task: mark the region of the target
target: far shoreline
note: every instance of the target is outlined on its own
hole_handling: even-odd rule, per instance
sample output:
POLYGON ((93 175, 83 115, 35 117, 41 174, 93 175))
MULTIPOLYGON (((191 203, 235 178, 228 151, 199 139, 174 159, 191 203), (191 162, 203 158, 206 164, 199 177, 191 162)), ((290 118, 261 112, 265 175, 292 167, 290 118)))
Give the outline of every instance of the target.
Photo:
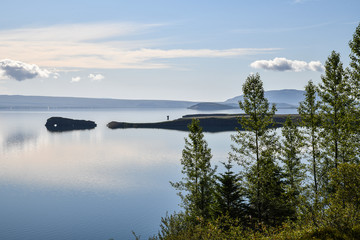
MULTIPOLYGON (((194 114, 186 115, 181 118, 173 120, 159 122, 147 123, 141 123, 121 122, 113 121, 108 123, 107 127, 111 129, 129 129, 133 128, 138 129, 162 129, 169 130, 188 131, 188 126, 191 122, 194 117, 200 120, 200 125, 203 129, 203 132, 209 132, 213 133, 220 132, 227 132, 239 130, 244 130, 239 123, 238 120, 239 117, 246 117, 245 114, 215 114, 194 114)), ((273 127, 277 128, 282 127, 285 122, 287 117, 291 117, 293 120, 297 121, 301 120, 299 114, 275 114, 273 118, 274 122, 273 127)))

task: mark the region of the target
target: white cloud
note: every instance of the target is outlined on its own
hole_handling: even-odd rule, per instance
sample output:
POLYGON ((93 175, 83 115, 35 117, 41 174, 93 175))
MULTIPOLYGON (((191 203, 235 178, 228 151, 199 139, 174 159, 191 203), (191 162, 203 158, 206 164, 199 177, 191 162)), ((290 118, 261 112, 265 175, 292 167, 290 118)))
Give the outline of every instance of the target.
POLYGON ((4 60, 0 60, 0 67, 1 73, 0 71, 1 76, 6 77, 8 77, 14 79, 18 81, 22 81, 26 79, 30 79, 38 77, 44 78, 48 78, 51 73, 51 72, 45 69, 41 69, 41 68, 34 64, 30 64, 19 61, 17 61, 9 59, 2 59, 4 60))
POLYGON ((79 82, 81 79, 82 78, 78 76, 76 77, 72 77, 71 83, 72 82, 79 82))
POLYGON ((99 74, 89 74, 88 78, 92 79, 94 81, 100 81, 105 78, 103 75, 99 74))
POLYGON ((2 55, 15 59, 22 59, 28 62, 33 62, 41 66, 56 68, 95 68, 99 69, 130 68, 146 69, 153 68, 165 68, 172 67, 160 60, 162 59, 187 58, 218 58, 260 54, 277 51, 279 49, 273 48, 258 48, 210 49, 171 49, 167 50, 159 49, 160 40, 132 40, 129 36, 137 34, 136 38, 139 39, 139 35, 163 25, 159 24, 112 23, 99 23, 97 24, 78 24, 58 25, 40 28, 26 28, 0 31, 0 51, 2 55), (127 36, 127 41, 119 40, 119 36, 122 39, 127 36))
POLYGON ((294 60, 289 60, 285 58, 275 58, 272 60, 260 60, 253 62, 249 65, 253 68, 269 70, 278 71, 293 71, 297 72, 306 71, 315 71, 322 72, 324 68, 320 61, 312 61, 308 63, 304 61, 294 60))
POLYGON ((315 71, 322 72, 324 71, 324 67, 320 61, 312 61, 310 62, 309 62, 308 66, 311 71, 315 71))

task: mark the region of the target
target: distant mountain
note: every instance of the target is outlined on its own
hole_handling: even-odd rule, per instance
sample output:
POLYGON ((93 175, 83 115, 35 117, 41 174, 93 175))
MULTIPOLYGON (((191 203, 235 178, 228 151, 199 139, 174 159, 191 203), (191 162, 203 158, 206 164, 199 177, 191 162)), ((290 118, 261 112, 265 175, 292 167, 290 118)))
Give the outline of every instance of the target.
MULTIPOLYGON (((289 89, 285 89, 281 90, 275 90, 265 91, 265 96, 269 101, 270 103, 283 104, 290 105, 294 107, 298 106, 300 102, 304 100, 304 95, 305 91, 301 90, 289 89)), ((232 104, 237 103, 241 100, 243 100, 243 95, 241 95, 233 98, 229 99, 224 102, 226 104, 232 104)))
MULTIPOLYGON (((0 109, 37 109, 76 108, 88 108, 92 109, 103 108, 188 108, 198 110, 212 111, 238 108, 238 101, 243 99, 243 95, 229 99, 224 102, 198 102, 184 101, 162 100, 136 100, 97 98, 56 97, 33 96, 11 95, 0 95, 0 109)), ((289 89, 285 89, 283 90, 274 90, 265 92, 265 96, 269 101, 271 103, 276 103, 277 108, 295 108, 298 106, 299 102, 304 100, 304 95, 305 91, 289 89)))
POLYGON ((222 110, 233 109, 238 108, 238 106, 228 105, 230 104, 225 104, 210 102, 205 102, 203 103, 199 103, 192 106, 188 107, 190 109, 204 111, 211 111, 222 110))
POLYGON ((161 100, 134 100, 112 99, 83 98, 69 97, 55 97, 33 96, 11 95, 0 95, 0 109, 32 109, 36 108, 40 109, 57 108, 186 108, 198 103, 198 102, 183 101, 161 100))
MULTIPOLYGON (((275 90, 265 91, 265 96, 269 101, 271 103, 276 104, 277 109, 293 109, 298 107, 299 103, 304 100, 304 95, 305 91, 292 89, 285 89, 283 90, 275 90)), ((238 102, 243 100, 243 95, 240 95, 233 98, 229 99, 224 102, 210 103, 199 103, 190 107, 190 109, 207 111, 212 111, 228 109, 232 109, 239 108, 238 102)))

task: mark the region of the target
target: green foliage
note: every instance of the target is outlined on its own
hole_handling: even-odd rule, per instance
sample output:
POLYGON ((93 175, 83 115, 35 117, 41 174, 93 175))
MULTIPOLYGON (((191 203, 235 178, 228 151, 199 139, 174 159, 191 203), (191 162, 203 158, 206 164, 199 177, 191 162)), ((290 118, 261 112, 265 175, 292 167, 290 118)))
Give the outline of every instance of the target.
MULTIPOLYGON (((225 216, 212 221, 206 221, 208 222, 201 221, 201 223, 197 225, 192 225, 185 228, 180 228, 170 234, 163 235, 159 234, 159 235, 150 239, 171 240, 181 240, 185 239, 190 240, 221 239, 231 239, 235 240, 248 239, 245 235, 241 227, 239 227, 237 220, 232 219, 225 216)), ((175 215, 171 218, 163 219, 166 221, 179 221, 175 215)), ((174 225, 178 226, 182 223, 174 224, 174 225)), ((170 225, 167 222, 166 225, 170 225)))
POLYGON ((166 214, 166 216, 161 218, 160 230, 157 236, 154 236, 154 239, 161 239, 159 240, 168 239, 172 239, 177 237, 181 235, 182 233, 187 231, 192 228, 192 224, 190 224, 187 217, 184 213, 180 212, 181 213, 175 213, 170 215, 166 214))
POLYGON ((325 64, 325 75, 321 76, 322 82, 319 86, 320 89, 319 94, 321 101, 321 110, 320 115, 322 120, 321 124, 322 128, 321 135, 322 159, 321 166, 321 174, 322 194, 325 200, 328 200, 328 197, 331 192, 336 190, 329 185, 329 173, 334 168, 336 169, 340 163, 357 162, 357 146, 356 142, 357 136, 354 131, 353 124, 355 121, 353 113, 355 108, 354 100, 351 96, 351 87, 344 75, 343 66, 340 59, 340 54, 333 51, 329 57, 325 64))
POLYGON ((183 167, 182 172, 184 174, 183 181, 175 183, 170 183, 173 187, 181 191, 177 194, 182 198, 182 205, 185 209, 187 214, 195 221, 199 217, 206 219, 209 219, 211 215, 211 208, 214 201, 213 199, 214 187, 214 176, 216 169, 211 167, 211 163, 210 161, 212 157, 211 150, 208 146, 207 142, 204 140, 204 136, 198 119, 193 119, 192 123, 188 126, 190 131, 188 139, 185 139, 185 146, 182 153, 181 163, 183 167), (186 192, 185 196, 182 191, 186 192))
POLYGON ((358 119, 360 115, 360 24, 349 44, 351 49, 350 60, 350 67, 344 71, 339 54, 333 51, 325 63, 325 74, 321 77, 322 83, 317 87, 310 80, 305 88, 305 99, 298 108, 301 129, 288 117, 282 129, 283 138, 280 146, 278 137, 272 127, 272 118, 276 110, 275 105, 271 108, 264 94, 263 84, 258 74, 248 76, 243 86, 244 100, 238 104, 246 114, 238 121, 246 131, 239 131, 231 137, 234 142, 228 163, 224 163, 226 171, 216 176, 218 183, 214 181, 214 170, 210 165, 211 154, 203 137, 198 121, 194 121, 190 128, 189 140, 185 140, 185 147, 182 160, 184 177, 182 182, 173 184, 177 189, 188 192, 182 198, 185 212, 162 218, 161 231, 154 239, 293 239, 360 239, 360 168, 359 161, 360 125, 358 119), (242 168, 239 174, 232 171, 232 161, 236 161, 242 168), (304 157, 308 160, 306 169, 301 161, 304 157), (201 191, 208 194, 206 198, 201 198, 201 191), (277 164, 280 159, 281 167, 277 164), (317 101, 317 94, 321 101, 317 101))
POLYGON ((331 227, 345 231, 353 228, 360 223, 360 166, 356 164, 343 163, 338 166, 338 169, 332 169, 330 176, 330 183, 336 191, 330 196, 329 205, 325 212, 326 216, 325 220, 327 225, 331 227))
POLYGON ((243 102, 239 101, 239 106, 249 117, 244 117, 239 120, 240 123, 245 130, 252 132, 257 132, 259 136, 260 136, 269 131, 268 128, 274 124, 272 119, 276 111, 275 105, 272 106, 271 110, 269 110, 269 104, 268 100, 264 97, 264 93, 263 84, 258 73, 257 74, 248 76, 242 88, 244 97, 243 102))
POLYGON ((298 128, 297 124, 293 122, 290 117, 288 117, 282 129, 282 135, 283 137, 280 158, 283 163, 283 174, 287 203, 293 219, 295 219, 297 210, 300 206, 301 202, 301 196, 303 192, 303 182, 305 178, 305 165, 301 163, 302 154, 301 151, 304 145, 303 142, 303 138, 298 128))
POLYGON ((360 116, 360 23, 356 29, 353 35, 353 39, 349 42, 349 46, 351 51, 350 58, 351 59, 350 64, 350 68, 347 69, 347 73, 346 77, 349 79, 351 87, 351 97, 354 99, 356 107, 357 107, 352 115, 354 124, 352 126, 356 136, 354 140, 357 148, 357 152, 359 152, 360 146, 360 126, 359 122, 360 116))
POLYGON ((312 199, 314 199, 314 203, 316 206, 318 201, 319 181, 320 148, 319 143, 320 138, 319 134, 320 130, 320 118, 319 113, 320 105, 316 98, 318 89, 310 80, 305 87, 305 100, 299 104, 298 112, 302 120, 299 125, 303 127, 303 142, 306 148, 305 155, 308 159, 309 163, 308 166, 308 170, 312 176, 312 180, 310 184, 312 199))
POLYGON ((351 96, 351 88, 349 82, 343 77, 344 73, 339 54, 333 51, 329 57, 325 64, 325 75, 321 76, 322 82, 319 86, 320 90, 319 95, 321 99, 321 106, 322 128, 323 128, 322 135, 323 144, 322 145, 325 157, 324 162, 325 171, 334 167, 337 168, 338 163, 349 162, 353 162, 356 155, 354 146, 352 146, 352 130, 351 126, 354 121, 352 117, 354 106, 354 102, 351 96))
POLYGON ((230 159, 229 159, 227 163, 222 163, 226 169, 226 173, 220 173, 216 178, 218 181, 216 185, 215 198, 215 216, 219 217, 220 216, 228 216, 233 219, 240 218, 245 219, 245 206, 243 198, 243 191, 240 185, 241 178, 238 173, 237 175, 231 170, 233 166, 230 159))
POLYGON ((358 102, 360 99, 360 93, 359 89, 360 85, 360 24, 359 24, 356 29, 354 34, 353 35, 353 39, 349 42, 349 46, 351 51, 350 56, 350 69, 348 70, 350 77, 350 78, 352 85, 352 92, 358 102))
POLYGON ((283 222, 290 214, 286 202, 282 178, 281 168, 276 164, 272 158, 268 156, 262 160, 258 168, 255 164, 247 175, 247 180, 246 184, 250 210, 251 210, 250 214, 257 223, 262 223, 273 226, 277 225, 283 222))
MULTIPOLYGON (((240 227, 238 220, 234 220, 225 216, 212 221, 204 222, 198 225, 188 226, 188 228, 181 228, 171 234, 160 236, 160 235, 149 239, 172 240, 181 240, 185 239, 192 240, 212 240, 216 239, 239 240, 285 240, 306 240, 310 239, 317 240, 327 240, 331 239, 336 240, 352 240, 359 239, 360 233, 360 226, 359 224, 345 231, 329 226, 325 226, 317 228, 310 224, 300 225, 293 222, 286 222, 282 225, 277 227, 268 227, 265 225, 260 224, 257 231, 247 228, 240 227)), ((182 224, 178 223, 177 226, 182 224)), ((180 219, 176 221, 181 221, 180 219)))
POLYGON ((239 102, 239 107, 245 112, 246 116, 239 119, 239 122, 246 131, 238 131, 237 135, 233 135, 232 140, 237 144, 232 146, 233 153, 229 155, 243 167, 245 193, 249 202, 250 213, 248 213, 252 219, 259 223, 263 222, 273 225, 282 222, 284 217, 284 204, 283 191, 281 177, 281 170, 275 161, 275 156, 278 149, 278 139, 273 128, 273 119, 276 109, 274 105, 269 110, 269 102, 264 96, 263 84, 260 78, 259 74, 248 76, 243 86, 244 101, 239 102))

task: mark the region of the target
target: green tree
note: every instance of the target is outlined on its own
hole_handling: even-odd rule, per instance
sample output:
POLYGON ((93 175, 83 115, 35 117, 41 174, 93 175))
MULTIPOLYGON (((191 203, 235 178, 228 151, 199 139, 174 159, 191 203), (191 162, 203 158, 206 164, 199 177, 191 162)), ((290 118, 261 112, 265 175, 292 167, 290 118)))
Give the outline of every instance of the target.
POLYGON ((352 92, 359 105, 360 99, 360 90, 359 92, 360 86, 360 24, 359 24, 356 29, 354 34, 353 35, 353 39, 349 42, 349 46, 351 51, 350 56, 350 69, 348 69, 348 71, 352 85, 352 92))
POLYGON ((322 82, 319 86, 319 96, 321 100, 321 107, 322 129, 323 127, 322 136, 323 142, 322 146, 324 150, 324 160, 323 167, 325 172, 332 168, 337 168, 339 163, 348 162, 353 162, 356 155, 352 140, 351 141, 352 133, 351 127, 352 123, 352 115, 354 107, 354 103, 351 97, 351 90, 349 82, 344 77, 344 73, 343 66, 340 59, 340 54, 333 51, 329 57, 325 64, 325 75, 321 75, 322 82))
POLYGON ((325 212, 325 224, 329 225, 334 228, 344 232, 350 231, 355 227, 359 228, 360 222, 360 167, 358 164, 350 163, 343 163, 338 165, 338 169, 333 169, 330 174, 330 183, 336 191, 330 195, 329 206, 325 212))
POLYGON ((204 136, 198 119, 193 119, 191 124, 188 127, 190 132, 187 140, 185 137, 185 146, 182 153, 181 163, 183 167, 182 172, 185 176, 181 179, 183 180, 176 183, 170 183, 173 187, 180 191, 178 194, 181 197, 183 206, 187 215, 194 221, 199 217, 206 220, 210 218, 211 214, 211 207, 214 201, 214 195, 213 197, 215 182, 214 176, 216 169, 211 167, 211 163, 210 161, 212 157, 211 150, 208 146, 207 142, 204 140, 204 136), (182 191, 186 191, 185 195, 182 191))
POLYGON ((307 151, 305 152, 309 160, 309 170, 311 174, 312 178, 311 188, 313 193, 313 198, 316 205, 318 200, 319 184, 319 175, 320 153, 319 139, 320 125, 320 118, 319 114, 320 104, 316 99, 317 93, 317 88, 310 79, 305 88, 305 100, 300 103, 298 110, 301 120, 300 125, 304 128, 303 133, 304 143, 306 147, 307 151))
POLYGON ((217 181, 215 195, 216 202, 215 205, 215 211, 217 216, 223 216, 227 215, 233 219, 239 218, 244 219, 244 210, 245 206, 243 198, 243 192, 240 183, 241 177, 237 174, 232 171, 233 166, 229 158, 227 163, 223 162, 224 168, 225 166, 226 171, 216 176, 217 181))
POLYGON ((244 100, 239 102, 239 106, 247 115, 239 119, 239 122, 245 131, 238 131, 236 135, 232 135, 232 140, 237 144, 232 146, 233 151, 229 156, 236 161, 243 167, 244 185, 250 208, 254 220, 260 223, 263 222, 267 224, 276 224, 282 221, 284 205, 282 182, 281 181, 281 171, 275 160, 276 153, 278 149, 278 138, 275 132, 271 127, 273 126, 273 119, 276 109, 274 105, 269 110, 269 102, 264 96, 263 84, 260 78, 259 74, 248 76, 243 86, 243 90, 244 100))
POLYGON ((282 134, 283 138, 281 147, 280 152, 280 158, 283 163, 283 175, 287 201, 288 206, 289 205, 290 215, 294 220, 295 218, 301 203, 301 195, 303 192, 303 181, 305 177, 305 173, 304 170, 305 166, 301 163, 303 143, 303 138, 297 125, 289 116, 288 116, 282 129, 282 134))
POLYGON ((360 126, 359 122, 360 116, 360 23, 356 29, 353 35, 353 39, 349 42, 349 46, 351 51, 350 56, 350 68, 347 68, 346 75, 350 82, 351 86, 351 90, 352 96, 355 102, 356 107, 354 113, 350 116, 354 117, 351 119, 354 124, 351 125, 354 132, 355 132, 355 136, 353 140, 358 152, 360 151, 360 126))

